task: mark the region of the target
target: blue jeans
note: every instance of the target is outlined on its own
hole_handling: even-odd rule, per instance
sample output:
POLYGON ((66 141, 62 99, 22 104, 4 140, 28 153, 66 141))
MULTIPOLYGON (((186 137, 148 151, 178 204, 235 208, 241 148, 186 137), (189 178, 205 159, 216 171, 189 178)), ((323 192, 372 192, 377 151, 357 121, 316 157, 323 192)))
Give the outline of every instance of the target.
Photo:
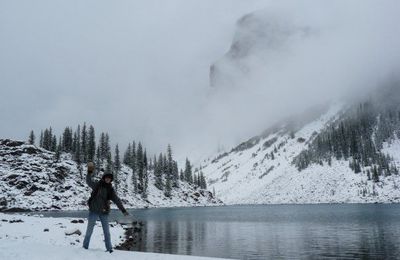
POLYGON ((94 227, 98 218, 100 218, 100 219, 102 226, 105 240, 105 246, 107 250, 108 251, 112 250, 111 238, 110 233, 109 227, 108 214, 101 214, 93 212, 89 212, 87 229, 83 243, 83 247, 87 249, 88 249, 90 241, 91 236, 93 232, 94 227))

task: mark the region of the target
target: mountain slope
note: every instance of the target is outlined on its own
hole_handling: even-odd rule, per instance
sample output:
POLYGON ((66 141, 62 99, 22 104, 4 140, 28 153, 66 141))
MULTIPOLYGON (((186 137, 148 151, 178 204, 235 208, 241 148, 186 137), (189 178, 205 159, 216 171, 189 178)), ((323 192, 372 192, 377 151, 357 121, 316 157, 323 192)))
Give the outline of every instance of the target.
MULTIPOLYGON (((342 202, 385 202, 400 201, 400 177, 397 169, 400 164, 400 142, 396 134, 400 129, 392 129, 388 127, 390 134, 383 139, 378 138, 383 131, 382 122, 386 122, 385 118, 390 118, 389 114, 385 114, 389 106, 378 108, 376 116, 379 120, 374 120, 372 137, 375 145, 373 156, 383 154, 388 161, 379 161, 367 160, 364 164, 361 157, 352 156, 350 147, 348 150, 350 155, 338 159, 328 151, 324 154, 316 143, 332 129, 337 127, 351 116, 353 109, 334 104, 330 109, 315 120, 305 123, 295 131, 290 132, 285 125, 266 135, 257 138, 253 138, 233 149, 228 153, 218 155, 212 159, 205 160, 199 168, 209 180, 209 188, 216 190, 216 195, 229 204, 286 203, 319 203, 342 202), (306 167, 299 169, 297 159, 306 152, 310 157, 306 167), (377 167, 377 179, 372 178, 373 167, 377 167), (360 171, 355 170, 353 164, 355 160, 360 166, 360 171)), ((358 147, 362 148, 363 141, 360 141, 358 147)), ((391 125, 397 126, 397 121, 391 125)), ((334 147, 334 143, 330 143, 331 147, 334 147)), ((398 111, 397 107, 392 111, 398 111)))
MULTIPOLYGON (((85 183, 84 174, 79 173, 77 165, 71 158, 70 154, 63 153, 59 162, 55 161, 55 154, 44 149, 18 141, 6 139, 0 139, 0 210, 48 210, 55 209, 70 210, 87 209, 86 203, 91 191, 85 183)), ((123 165, 118 177, 120 185, 116 191, 127 208, 146 207, 200 206, 205 205, 220 205, 220 201, 214 198, 211 192, 195 188, 184 182, 180 182, 180 188, 173 188, 171 198, 165 197, 164 192, 154 187, 154 174, 150 172, 149 177, 148 196, 146 200, 134 192, 130 185, 131 168, 123 165)))

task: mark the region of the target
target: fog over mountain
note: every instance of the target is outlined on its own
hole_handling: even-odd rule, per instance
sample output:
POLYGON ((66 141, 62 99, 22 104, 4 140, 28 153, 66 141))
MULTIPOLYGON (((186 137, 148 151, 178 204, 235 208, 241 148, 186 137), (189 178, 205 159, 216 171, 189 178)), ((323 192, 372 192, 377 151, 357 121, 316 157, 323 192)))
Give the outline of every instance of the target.
POLYGON ((26 2, 22 5, 11 2, 0 2, 0 117, 2 124, 0 131, 2 137, 25 139, 30 129, 37 131, 51 125, 59 134, 66 125, 74 126, 85 121, 94 125, 101 131, 109 131, 114 141, 123 144, 133 139, 142 140, 155 153, 171 142, 179 156, 195 156, 213 151, 219 146, 228 147, 259 132, 281 118, 332 99, 353 98, 365 93, 398 74, 400 33, 397 1, 365 1, 361 2, 337 1, 326 2, 306 1, 208 1, 124 1, 116 3, 101 1, 52 1, 26 2))
POLYGON ((210 113, 214 118, 211 124, 220 125, 222 119, 224 126, 219 133, 221 139, 242 136, 249 137, 256 134, 273 122, 308 108, 334 100, 348 101, 365 97, 372 89, 382 86, 395 79, 398 73, 400 57, 396 47, 399 42, 397 22, 395 11, 397 3, 385 1, 380 5, 368 2, 361 6, 354 3, 336 1, 328 3, 320 3, 303 1, 297 4, 284 4, 280 3, 244 16, 237 21, 237 28, 230 49, 212 64, 210 71, 211 98, 210 113))

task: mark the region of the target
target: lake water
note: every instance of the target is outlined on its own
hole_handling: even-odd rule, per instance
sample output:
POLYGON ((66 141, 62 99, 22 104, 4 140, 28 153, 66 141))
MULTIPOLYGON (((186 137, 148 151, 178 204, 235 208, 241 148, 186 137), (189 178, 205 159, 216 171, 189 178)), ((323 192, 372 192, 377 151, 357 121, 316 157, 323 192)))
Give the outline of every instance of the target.
MULTIPOLYGON (((321 205, 275 205, 204 207, 194 208, 173 208, 130 210, 131 215, 145 223, 145 227, 142 232, 142 242, 136 246, 135 250, 150 252, 245 259, 361 259, 400 259, 400 204, 323 204, 321 205)), ((57 217, 86 217, 88 212, 82 211, 69 211, 71 212, 45 213, 43 215, 57 217)), ((109 219, 116 219, 123 215, 117 211, 112 211, 109 219)))

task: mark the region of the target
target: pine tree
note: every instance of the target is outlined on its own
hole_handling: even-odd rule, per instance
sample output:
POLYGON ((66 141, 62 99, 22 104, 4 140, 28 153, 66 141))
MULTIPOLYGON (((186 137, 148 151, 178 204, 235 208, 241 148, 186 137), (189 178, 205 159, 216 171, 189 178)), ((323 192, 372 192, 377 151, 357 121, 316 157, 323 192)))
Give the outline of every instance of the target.
POLYGON ((163 154, 163 165, 162 163, 163 167, 162 170, 165 177, 166 178, 170 178, 170 175, 168 173, 168 162, 167 155, 165 154, 163 154))
POLYGON ((86 123, 85 121, 82 128, 81 137, 81 146, 82 160, 84 163, 88 162, 88 134, 86 128, 86 123))
POLYGON ((96 148, 95 134, 95 130, 93 126, 91 124, 89 128, 88 139, 87 156, 88 156, 87 160, 93 162, 95 158, 96 148))
POLYGON ((105 141, 104 148, 105 146, 104 154, 106 157, 107 159, 107 156, 111 156, 111 148, 109 135, 107 132, 105 135, 105 141))
POLYGON ((197 174, 193 174, 193 183, 195 186, 199 186, 198 183, 199 185, 198 179, 198 175, 197 174))
POLYGON ((132 144, 131 148, 130 157, 129 162, 130 160, 130 166, 132 169, 132 184, 134 188, 134 192, 137 193, 139 193, 138 176, 137 166, 136 145, 135 141, 133 141, 132 144))
POLYGON ((137 172, 133 170, 132 171, 132 175, 131 179, 134 193, 138 194, 139 193, 138 182, 137 172))
POLYGON ((173 161, 173 169, 172 173, 173 179, 173 187, 179 188, 179 174, 178 163, 175 161, 173 161))
POLYGON ((192 168, 192 167, 189 160, 187 159, 189 158, 186 158, 185 169, 184 173, 185 175, 185 180, 189 183, 193 183, 192 168))
POLYGON ((163 178, 162 166, 163 158, 162 154, 160 153, 158 160, 158 162, 154 156, 154 169, 155 181, 155 185, 159 190, 163 190, 164 187, 163 178))
POLYGON ((131 156, 132 158, 131 144, 129 143, 127 148, 124 154, 123 161, 123 163, 129 166, 131 166, 131 156))
POLYGON ((119 175, 120 175, 121 165, 120 157, 119 152, 119 147, 117 143, 115 147, 114 162, 114 177, 115 187, 116 191, 117 191, 120 184, 119 175))
POLYGON ((207 185, 205 177, 203 173, 204 172, 200 172, 200 187, 203 189, 207 189, 207 185))
POLYGON ((51 151, 56 152, 57 148, 57 140, 56 135, 53 135, 52 141, 51 144, 51 151))
POLYGON ((121 169, 121 165, 119 152, 119 148, 118 144, 116 144, 115 149, 115 156, 114 158, 115 170, 118 171, 121 169))
POLYGON ((144 166, 143 153, 143 149, 141 143, 139 142, 137 151, 136 156, 136 170, 138 174, 138 183, 139 193, 142 193, 143 191, 144 179, 143 172, 144 166))
POLYGON ((145 163, 145 167, 143 169, 143 185, 142 198, 145 199, 147 198, 148 182, 149 178, 148 177, 148 172, 146 164, 145 163))
POLYGON ((40 139, 39 142, 39 146, 42 147, 43 147, 44 135, 43 131, 41 131, 40 139))
POLYGON ((77 129, 74 135, 74 145, 75 149, 74 154, 74 159, 76 162, 76 163, 80 164, 82 163, 81 158, 81 141, 80 143, 81 135, 80 125, 78 125, 77 129))
POLYGON ((145 148, 143 155, 143 166, 146 168, 148 168, 148 165, 147 152, 145 148))
POLYGON ((144 150, 143 157, 143 189, 142 196, 144 199, 147 198, 147 193, 149 177, 148 172, 148 163, 147 154, 146 150, 144 150))
POLYGON ((132 142, 131 153, 131 160, 130 158, 131 163, 131 167, 134 173, 135 171, 136 173, 137 167, 137 162, 136 164, 137 156, 136 145, 135 141, 132 142))
POLYGON ((171 180, 172 179, 167 176, 166 177, 164 191, 164 195, 167 197, 171 197, 172 187, 171 180))
POLYGON ((64 130, 62 139, 63 145, 62 143, 63 151, 66 152, 71 152, 73 147, 73 133, 72 128, 66 127, 64 130))
POLYGON ((78 125, 76 132, 75 136, 74 134, 75 140, 74 139, 75 147, 74 159, 77 164, 81 179, 83 179, 82 169, 81 152, 80 135, 80 125, 78 125))
POLYGON ((99 152, 101 162, 103 163, 106 158, 108 153, 107 146, 107 140, 106 135, 103 131, 100 136, 99 145, 99 152))
POLYGON ((44 149, 49 150, 51 143, 51 138, 49 130, 46 128, 43 133, 43 137, 42 146, 44 149))
POLYGON ((113 166, 112 157, 110 151, 106 156, 106 165, 105 174, 113 174, 114 171, 113 166))
POLYGON ((35 135, 33 130, 32 129, 29 135, 28 143, 32 145, 36 144, 35 143, 35 135))
POLYGON ((100 168, 104 167, 103 166, 101 162, 101 157, 100 146, 101 145, 97 146, 95 159, 96 161, 96 172, 98 175, 100 168))
POLYGON ((168 144, 167 151, 167 159, 166 172, 166 176, 171 179, 171 185, 174 187, 179 187, 179 177, 178 166, 174 164, 176 163, 173 159, 172 153, 172 149, 170 144, 168 144))
POLYGON ((378 171, 376 166, 376 164, 373 168, 372 178, 374 182, 379 182, 379 178, 378 171))
POLYGON ((48 129, 46 128, 43 135, 43 148, 50 151, 52 147, 52 140, 53 136, 52 133, 52 129, 51 127, 48 129))
POLYGON ((77 143, 77 136, 75 131, 73 134, 73 139, 71 149, 71 153, 72 151, 73 155, 75 155, 77 143))

